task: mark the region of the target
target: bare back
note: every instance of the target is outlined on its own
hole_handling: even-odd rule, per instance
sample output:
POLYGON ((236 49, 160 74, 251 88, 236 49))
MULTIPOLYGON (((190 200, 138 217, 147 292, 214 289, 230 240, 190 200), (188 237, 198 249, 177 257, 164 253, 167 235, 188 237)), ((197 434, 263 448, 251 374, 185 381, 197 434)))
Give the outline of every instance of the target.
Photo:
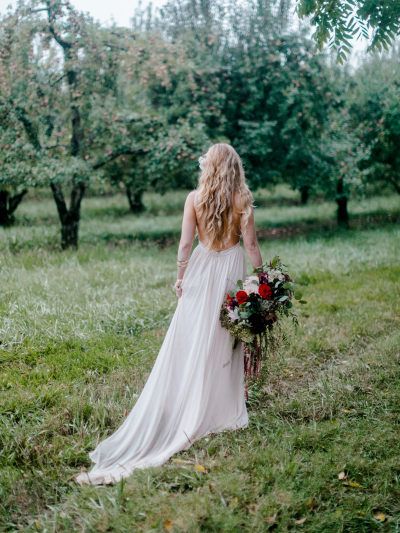
MULTIPOLYGON (((224 245, 221 249, 216 251, 221 251, 232 247, 239 243, 241 235, 244 247, 249 257, 254 268, 258 268, 262 263, 262 259, 257 239, 254 216, 253 205, 250 209, 250 215, 244 225, 242 212, 244 207, 241 203, 241 196, 238 192, 234 198, 235 203, 234 222, 231 229, 225 239, 224 245)), ((196 189, 190 192, 186 198, 185 203, 182 221, 182 227, 178 250, 178 260, 186 260, 189 258, 196 232, 201 243, 208 248, 207 232, 198 221, 199 217, 196 212, 196 189)), ((178 266, 178 279, 182 278, 185 268, 182 266, 178 266)))
MULTIPOLYGON (((225 236, 224 243, 224 247, 215 251, 220 251, 235 245, 239 242, 241 233, 241 208, 240 195, 239 193, 235 193, 234 203, 235 202, 233 214, 233 222, 232 227, 229 234, 225 236)), ((197 189, 194 193, 194 208, 196 215, 196 229, 199 241, 206 246, 208 245, 207 234, 204 227, 201 222, 197 206, 197 189)))

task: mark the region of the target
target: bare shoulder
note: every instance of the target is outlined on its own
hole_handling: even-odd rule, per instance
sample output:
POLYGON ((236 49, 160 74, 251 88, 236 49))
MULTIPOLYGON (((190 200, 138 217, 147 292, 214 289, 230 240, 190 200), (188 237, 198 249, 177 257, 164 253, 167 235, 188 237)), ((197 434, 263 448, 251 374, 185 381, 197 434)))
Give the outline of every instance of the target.
POLYGON ((192 205, 194 206, 195 204, 196 192, 198 191, 195 189, 191 191, 190 191, 187 196, 186 201, 192 205))
POLYGON ((185 207, 188 208, 194 207, 195 196, 196 190, 192 190, 187 194, 185 202, 185 207))

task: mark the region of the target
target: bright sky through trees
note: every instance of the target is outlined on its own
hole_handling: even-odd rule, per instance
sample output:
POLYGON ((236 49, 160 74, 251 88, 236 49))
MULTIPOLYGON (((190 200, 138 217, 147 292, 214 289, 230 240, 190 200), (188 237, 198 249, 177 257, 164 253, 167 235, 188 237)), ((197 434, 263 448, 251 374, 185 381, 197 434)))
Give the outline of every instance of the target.
MULTIPOLYGON (((72 2, 80 11, 88 12, 96 19, 106 24, 108 24, 114 21, 119 25, 124 26, 130 26, 130 20, 134 11, 139 6, 139 0, 113 0, 113 2, 98 2, 98 0, 72 0, 72 2)), ((357 62, 357 58, 363 53, 368 43, 364 40, 358 40, 354 39, 353 44, 353 48, 350 60, 353 64, 357 62)), ((16 6, 18 0, 0 0, 0 13, 4 13, 8 5, 16 6)), ((161 7, 167 0, 152 0, 153 6, 161 7)), ((141 6, 146 6, 149 2, 143 0, 141 6)), ((293 18, 298 22, 297 18, 293 13, 293 18)))

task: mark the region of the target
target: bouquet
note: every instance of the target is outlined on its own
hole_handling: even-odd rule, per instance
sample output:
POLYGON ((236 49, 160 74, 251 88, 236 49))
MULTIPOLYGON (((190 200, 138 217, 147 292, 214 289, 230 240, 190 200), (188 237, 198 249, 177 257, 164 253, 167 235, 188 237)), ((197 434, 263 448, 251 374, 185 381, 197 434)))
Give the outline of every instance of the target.
MULTIPOLYGON (((244 343, 244 368, 246 380, 260 376, 261 361, 266 358, 269 347, 274 341, 273 331, 281 316, 291 316, 296 321, 296 315, 292 310, 293 298, 305 303, 300 292, 296 288, 295 284, 279 257, 275 256, 270 262, 254 270, 252 275, 237 281, 235 289, 228 292, 221 309, 220 316, 221 325, 228 330, 235 339, 235 345, 240 341, 244 343)), ((246 384, 246 398, 247 396, 247 382, 246 384)))

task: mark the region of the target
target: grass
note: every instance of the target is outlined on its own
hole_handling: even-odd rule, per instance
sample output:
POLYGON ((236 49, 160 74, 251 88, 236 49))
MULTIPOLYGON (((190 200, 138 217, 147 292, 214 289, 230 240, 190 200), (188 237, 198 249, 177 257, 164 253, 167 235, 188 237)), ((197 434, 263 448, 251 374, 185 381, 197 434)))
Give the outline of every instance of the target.
MULTIPOLYGON (((0 360, 0 531, 227 531, 272 531, 349 532, 396 531, 400 530, 399 442, 400 386, 399 269, 400 230, 393 224, 343 232, 323 232, 281 240, 261 240, 264 259, 279 253, 302 286, 308 305, 301 308, 299 329, 287 328, 285 342, 264 367, 265 383, 252 386, 249 405, 250 425, 248 429, 211 435, 178 454, 164 466, 135 472, 130 478, 114 487, 78 487, 71 481, 74 474, 89 463, 87 453, 97 441, 117 428, 141 391, 156 356, 176 304, 171 288, 175 274, 176 245, 159 248, 150 242, 125 241, 115 246, 121 233, 133 232, 142 224, 146 231, 163 232, 168 219, 176 232, 178 214, 133 217, 121 216, 124 199, 90 199, 82 224, 82 245, 78 253, 57 251, 58 224, 45 200, 26 202, 17 225, 3 232, 1 241, 0 360), (197 472, 193 465, 202 464, 207 472, 197 472), (110 201, 116 208, 108 213, 110 201)), ((258 211, 260 223, 287 224, 313 216, 323 221, 326 211, 318 205, 270 207, 258 211)), ((370 213, 384 208, 397 209, 391 199, 374 198, 353 206, 353 212, 370 213)))
MULTIPOLYGON (((129 245, 133 241, 144 242, 151 246, 155 243, 170 245, 179 238, 182 218, 182 210, 187 191, 176 191, 161 197, 150 192, 143 197, 147 211, 139 216, 130 215, 125 196, 119 195, 108 197, 89 197, 84 200, 80 230, 80 241, 82 245, 105 244, 113 247, 129 245)), ((261 190, 255 196, 257 226, 262 236, 268 239, 299 234, 320 233, 321 229, 332 231, 335 218, 335 206, 333 202, 320 201, 304 206, 295 204, 294 192, 281 187, 271 192, 261 190)), ((18 210, 18 218, 15 226, 6 230, 0 229, 0 251, 5 249, 15 253, 21 250, 28 251, 33 248, 58 249, 60 240, 58 217, 54 202, 49 196, 36 201, 25 201, 18 210)), ((372 225, 375 217, 379 223, 389 220, 400 220, 400 209, 398 195, 372 197, 350 203, 349 208, 353 225, 363 227, 372 225)))

